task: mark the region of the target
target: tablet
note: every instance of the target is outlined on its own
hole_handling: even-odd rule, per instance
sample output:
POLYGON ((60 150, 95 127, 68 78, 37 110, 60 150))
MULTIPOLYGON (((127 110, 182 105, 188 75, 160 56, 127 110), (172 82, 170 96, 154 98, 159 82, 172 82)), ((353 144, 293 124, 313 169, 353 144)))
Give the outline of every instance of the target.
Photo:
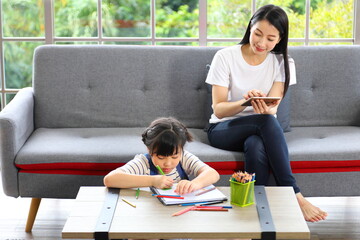
POLYGON ((282 99, 279 97, 252 97, 250 98, 244 102, 241 106, 251 106, 251 102, 252 100, 261 99, 265 101, 267 103, 271 103, 273 102, 282 99))

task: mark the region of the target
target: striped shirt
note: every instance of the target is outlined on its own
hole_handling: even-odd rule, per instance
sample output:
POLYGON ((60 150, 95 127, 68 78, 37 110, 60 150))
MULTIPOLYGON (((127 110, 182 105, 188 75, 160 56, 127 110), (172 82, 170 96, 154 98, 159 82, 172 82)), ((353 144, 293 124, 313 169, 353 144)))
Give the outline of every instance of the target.
MULTIPOLYGON (((148 160, 144 154, 138 154, 131 160, 123 166, 118 169, 126 173, 130 174, 141 175, 150 175, 150 166, 148 160)), ((180 162, 183 169, 189 177, 198 175, 198 171, 203 167, 207 165, 194 155, 186 151, 184 151, 182 158, 180 162)), ((166 176, 171 177, 175 182, 179 182, 181 179, 178 172, 175 167, 170 173, 166 174, 166 176)))

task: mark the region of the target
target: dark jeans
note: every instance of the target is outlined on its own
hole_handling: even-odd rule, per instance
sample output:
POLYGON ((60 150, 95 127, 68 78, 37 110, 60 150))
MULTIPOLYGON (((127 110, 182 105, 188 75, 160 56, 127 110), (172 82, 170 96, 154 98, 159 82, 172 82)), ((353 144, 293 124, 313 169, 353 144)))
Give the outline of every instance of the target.
POLYGON ((246 116, 210 125, 208 132, 208 137, 212 146, 225 150, 240 151, 244 151, 245 161, 245 171, 256 174, 256 184, 261 185, 266 185, 268 181, 269 175, 271 170, 275 178, 277 185, 282 186, 293 186, 295 193, 301 192, 292 174, 289 159, 288 150, 283 131, 275 117, 271 115, 261 114, 246 116))

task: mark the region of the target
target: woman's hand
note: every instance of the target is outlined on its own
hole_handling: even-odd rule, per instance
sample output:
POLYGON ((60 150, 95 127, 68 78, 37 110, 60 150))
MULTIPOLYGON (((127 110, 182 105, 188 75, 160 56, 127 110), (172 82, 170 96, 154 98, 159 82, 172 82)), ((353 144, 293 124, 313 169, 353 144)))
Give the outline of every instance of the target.
POLYGON ((173 179, 169 177, 161 175, 156 175, 151 177, 153 177, 153 182, 152 186, 153 186, 160 189, 169 188, 171 188, 173 185, 173 179))
POLYGON ((254 89, 249 91, 248 92, 248 93, 243 96, 245 100, 246 100, 252 97, 267 97, 265 96, 267 95, 260 90, 254 89))
MULTIPOLYGON (((278 106, 280 102, 280 100, 277 100, 270 103, 266 103, 266 102, 260 99, 256 100, 252 100, 251 103, 255 113, 260 114, 275 114, 278 106)), ((252 97, 267 97, 265 96, 267 95, 260 90, 255 89, 248 91, 248 93, 244 95, 244 99, 246 99, 246 100, 252 97)))
POLYGON ((175 192, 180 195, 181 195, 185 194, 190 193, 197 190, 201 188, 202 187, 198 184, 194 182, 187 180, 181 180, 178 184, 176 189, 175 192))
POLYGON ((256 100, 253 100, 251 103, 255 113, 260 114, 275 114, 274 109, 274 107, 276 112, 276 108, 280 102, 280 100, 277 100, 270 103, 265 103, 265 101, 260 99, 256 100))

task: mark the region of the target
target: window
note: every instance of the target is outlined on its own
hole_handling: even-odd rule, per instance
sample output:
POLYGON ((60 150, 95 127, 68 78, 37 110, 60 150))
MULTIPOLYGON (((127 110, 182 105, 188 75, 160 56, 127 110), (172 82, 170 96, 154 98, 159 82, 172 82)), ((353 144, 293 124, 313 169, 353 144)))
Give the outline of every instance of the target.
POLYGON ((45 44, 124 44, 147 45, 225 46, 233 45, 239 42, 245 31, 250 17, 259 7, 269 3, 281 6, 288 14, 290 25, 289 45, 319 45, 360 44, 360 24, 354 24, 360 21, 360 7, 357 0, 205 0, 55 0, 2 0, 0 7, 0 40, 1 68, 0 75, 1 109, 13 98, 19 89, 32 85, 32 65, 33 51, 37 46, 45 44))

